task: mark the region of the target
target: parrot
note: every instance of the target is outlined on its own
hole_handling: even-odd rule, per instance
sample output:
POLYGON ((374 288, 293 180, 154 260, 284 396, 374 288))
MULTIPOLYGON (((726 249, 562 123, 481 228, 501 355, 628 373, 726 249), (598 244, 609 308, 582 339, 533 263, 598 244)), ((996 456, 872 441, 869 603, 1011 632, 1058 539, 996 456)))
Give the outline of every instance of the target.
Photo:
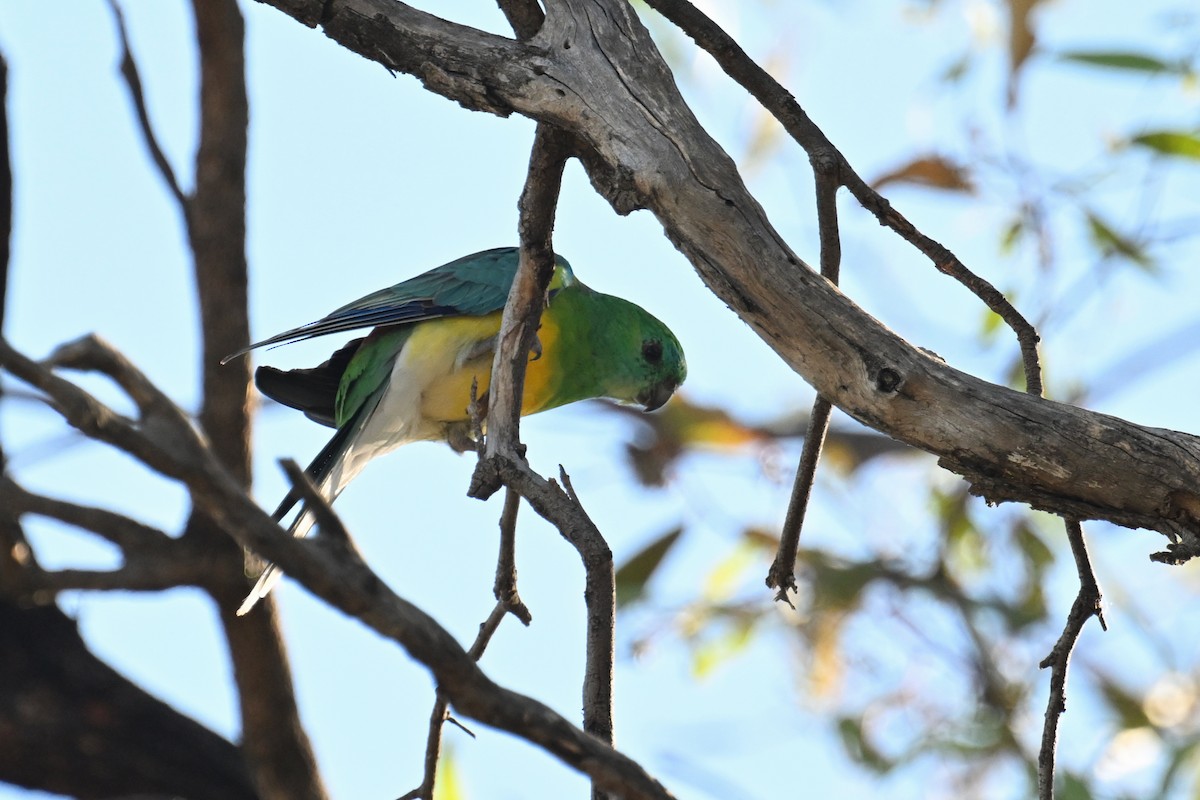
MULTIPOLYGON (((485 410, 494 352, 504 306, 517 270, 519 249, 509 246, 468 255, 344 305, 321 319, 258 341, 224 358, 222 364, 261 347, 286 344, 321 336, 370 328, 366 335, 348 342, 317 367, 285 370, 260 365, 255 373, 255 384, 264 395, 336 431, 306 471, 323 497, 332 503, 369 461, 410 442, 445 440, 460 451, 470 447, 472 391, 485 410)), ((687 368, 681 343, 667 326, 635 303, 590 289, 577 279, 567 260, 556 254, 545 307, 526 369, 521 414, 527 415, 586 399, 606 398, 652 411, 662 406, 685 380, 687 368)), ((269 563, 237 613, 242 616, 270 591, 281 575, 277 567, 269 563)), ((302 506, 288 528, 293 536, 306 536, 316 520, 302 506)), ((293 489, 272 515, 279 523, 300 500, 293 489)))

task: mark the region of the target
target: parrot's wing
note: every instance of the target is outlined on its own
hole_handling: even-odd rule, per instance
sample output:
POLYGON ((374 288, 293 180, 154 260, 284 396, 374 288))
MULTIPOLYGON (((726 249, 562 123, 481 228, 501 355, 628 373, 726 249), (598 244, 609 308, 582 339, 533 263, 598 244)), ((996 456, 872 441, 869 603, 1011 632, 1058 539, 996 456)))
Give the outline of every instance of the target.
MULTIPOLYGON (((366 328, 418 322, 452 315, 484 315, 503 308, 515 275, 519 257, 517 248, 500 248, 467 256, 390 287, 365 296, 334 311, 322 319, 281 333, 243 348, 223 359, 222 364, 259 347, 288 343, 330 334, 366 328)), ((556 256, 556 271, 551 287, 554 291, 575 282, 569 263, 556 256)))

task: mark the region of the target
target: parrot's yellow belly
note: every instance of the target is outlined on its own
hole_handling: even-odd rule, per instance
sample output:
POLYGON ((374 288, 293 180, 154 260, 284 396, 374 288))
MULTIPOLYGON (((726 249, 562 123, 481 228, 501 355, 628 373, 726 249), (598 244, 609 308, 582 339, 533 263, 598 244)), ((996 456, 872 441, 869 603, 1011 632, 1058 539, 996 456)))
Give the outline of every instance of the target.
MULTIPOLYGON (((472 385, 476 383, 476 397, 483 398, 489 389, 494 353, 493 346, 500 327, 501 311, 486 316, 449 318, 420 323, 405 347, 420 363, 409 362, 409 366, 424 379, 420 405, 421 416, 427 420, 440 423, 464 421, 468 419, 472 385)), ((521 414, 531 414, 553 405, 554 369, 558 362, 553 353, 559 327, 550 313, 544 313, 538 335, 542 354, 532 353, 526 371, 521 414)))

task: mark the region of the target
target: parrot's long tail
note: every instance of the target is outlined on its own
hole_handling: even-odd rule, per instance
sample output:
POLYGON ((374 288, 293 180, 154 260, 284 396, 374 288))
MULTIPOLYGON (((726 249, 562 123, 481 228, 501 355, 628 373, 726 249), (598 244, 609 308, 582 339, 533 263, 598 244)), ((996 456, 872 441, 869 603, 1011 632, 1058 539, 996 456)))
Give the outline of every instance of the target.
MULTIPOLYGON (((332 503, 346 486, 358 473, 369 459, 353 457, 353 449, 365 422, 374 408, 373 403, 370 407, 362 409, 355 419, 337 431, 305 471, 326 500, 332 503)), ((251 591, 236 612, 239 617, 247 613, 277 585, 283 573, 275 564, 269 562, 251 591)), ((288 532, 297 538, 307 536, 315 523, 315 516, 302 504, 299 512, 288 527, 288 532)), ((292 488, 271 516, 279 523, 301 501, 298 492, 292 488)))

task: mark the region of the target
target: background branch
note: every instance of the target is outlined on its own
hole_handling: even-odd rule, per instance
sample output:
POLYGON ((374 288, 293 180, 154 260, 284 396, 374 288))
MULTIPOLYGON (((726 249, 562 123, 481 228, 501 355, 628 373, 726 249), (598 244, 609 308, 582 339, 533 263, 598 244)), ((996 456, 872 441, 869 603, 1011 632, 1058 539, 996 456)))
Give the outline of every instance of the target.
POLYGON ((160 145, 149 116, 139 71, 129 43, 123 12, 116 0, 108 0, 109 6, 113 13, 121 47, 121 57, 120 72, 124 79, 132 101, 140 132, 153 162, 184 217, 189 215, 189 199, 179 184, 175 172, 160 145))

